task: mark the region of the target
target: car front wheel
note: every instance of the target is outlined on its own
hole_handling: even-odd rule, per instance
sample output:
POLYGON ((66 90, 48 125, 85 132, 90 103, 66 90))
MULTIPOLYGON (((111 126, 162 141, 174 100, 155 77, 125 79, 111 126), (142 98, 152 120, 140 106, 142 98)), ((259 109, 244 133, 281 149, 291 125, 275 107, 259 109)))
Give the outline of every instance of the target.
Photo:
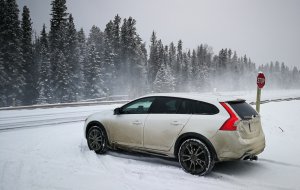
POLYGON ((90 128, 87 135, 87 140, 89 149, 94 151, 98 154, 104 154, 107 150, 107 138, 105 132, 103 128, 96 126, 94 126, 90 128))
POLYGON ((178 156, 180 164, 184 171, 191 174, 196 175, 205 175, 209 173, 212 169, 214 165, 214 161, 211 153, 206 145, 201 141, 197 139, 186 139, 181 145, 178 154, 178 156))

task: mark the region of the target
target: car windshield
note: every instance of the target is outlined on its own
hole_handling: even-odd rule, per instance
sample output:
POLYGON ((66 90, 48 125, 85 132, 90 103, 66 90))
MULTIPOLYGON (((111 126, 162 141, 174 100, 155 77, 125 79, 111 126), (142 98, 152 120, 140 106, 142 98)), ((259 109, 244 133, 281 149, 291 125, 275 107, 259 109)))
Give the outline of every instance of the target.
POLYGON ((240 102, 229 102, 229 104, 239 116, 240 118, 244 120, 251 119, 259 114, 249 105, 249 104, 244 101, 240 102))

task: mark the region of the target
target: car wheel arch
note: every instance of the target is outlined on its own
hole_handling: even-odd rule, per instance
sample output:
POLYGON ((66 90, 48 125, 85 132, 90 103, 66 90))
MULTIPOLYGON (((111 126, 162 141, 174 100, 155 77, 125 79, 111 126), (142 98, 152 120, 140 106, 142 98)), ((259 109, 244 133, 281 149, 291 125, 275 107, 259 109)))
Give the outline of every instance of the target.
POLYGON ((101 122, 97 121, 92 121, 88 123, 86 129, 86 133, 85 131, 86 135, 86 139, 87 137, 87 135, 90 128, 94 126, 100 127, 104 132, 105 135, 108 140, 108 145, 110 145, 110 143, 107 132, 105 128, 102 124, 101 122))
POLYGON ((214 147, 210 141, 204 136, 198 133, 190 132, 186 132, 188 133, 181 134, 177 139, 174 146, 174 155, 176 159, 178 159, 178 155, 179 149, 182 143, 188 139, 197 139, 203 142, 208 148, 211 152, 213 156, 214 160, 214 161, 218 161, 218 159, 216 151, 214 147))

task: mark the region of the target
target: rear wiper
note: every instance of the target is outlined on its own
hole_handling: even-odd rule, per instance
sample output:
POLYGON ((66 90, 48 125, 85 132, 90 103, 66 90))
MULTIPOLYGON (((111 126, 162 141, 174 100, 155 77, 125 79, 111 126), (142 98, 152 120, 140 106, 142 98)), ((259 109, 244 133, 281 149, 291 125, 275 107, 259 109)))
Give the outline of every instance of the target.
POLYGON ((258 116, 259 115, 253 115, 249 116, 244 116, 245 119, 252 119, 258 116))

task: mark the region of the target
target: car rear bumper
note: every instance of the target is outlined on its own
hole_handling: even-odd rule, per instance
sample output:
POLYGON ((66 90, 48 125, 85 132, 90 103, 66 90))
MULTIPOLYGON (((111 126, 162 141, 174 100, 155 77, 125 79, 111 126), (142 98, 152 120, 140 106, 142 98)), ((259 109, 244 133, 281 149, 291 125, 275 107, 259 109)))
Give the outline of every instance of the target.
POLYGON ((218 131, 214 137, 212 139, 212 143, 216 151, 217 155, 219 161, 226 161, 233 160, 242 159, 248 156, 255 156, 259 154, 264 150, 265 146, 265 137, 262 131, 261 131, 259 135, 253 138, 249 139, 245 139, 241 138, 237 131, 218 131))

